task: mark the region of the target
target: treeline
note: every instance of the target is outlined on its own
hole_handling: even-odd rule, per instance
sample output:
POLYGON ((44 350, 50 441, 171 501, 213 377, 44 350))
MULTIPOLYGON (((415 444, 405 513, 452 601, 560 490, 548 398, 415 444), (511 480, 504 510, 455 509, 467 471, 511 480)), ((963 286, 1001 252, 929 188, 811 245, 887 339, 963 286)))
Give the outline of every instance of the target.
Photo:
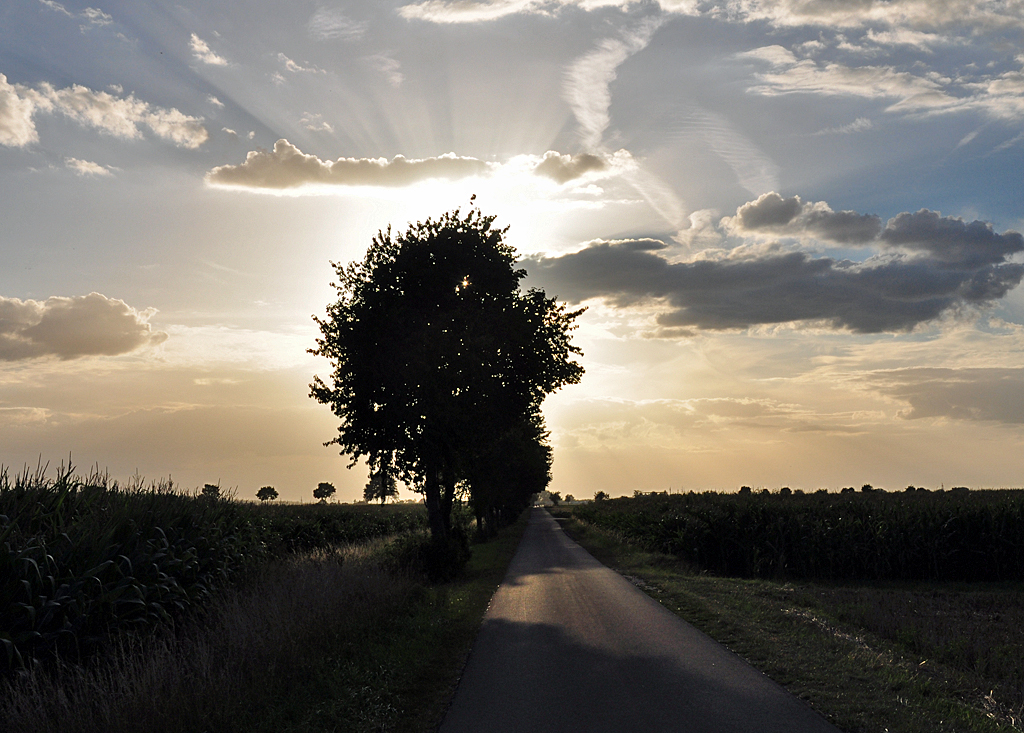
POLYGON ((646 495, 600 501, 572 508, 575 517, 615 532, 646 550, 673 554, 702 571, 725 576, 806 579, 833 581, 862 580, 1024 581, 1024 490, 965 491, 944 492, 909 491, 898 493, 875 491, 806 494, 776 493, 646 495))
POLYGON ((212 594, 236 581, 245 572, 274 557, 346 543, 355 543, 427 526, 423 506, 394 506, 385 510, 324 505, 288 506, 261 506, 208 495, 194 496, 175 492, 170 482, 122 487, 98 472, 81 478, 69 466, 50 480, 40 471, 12 476, 0 469, 0 673, 9 675, 58 658, 70 663, 85 660, 101 648, 114 630, 146 630, 172 624, 186 614, 201 610, 212 594))

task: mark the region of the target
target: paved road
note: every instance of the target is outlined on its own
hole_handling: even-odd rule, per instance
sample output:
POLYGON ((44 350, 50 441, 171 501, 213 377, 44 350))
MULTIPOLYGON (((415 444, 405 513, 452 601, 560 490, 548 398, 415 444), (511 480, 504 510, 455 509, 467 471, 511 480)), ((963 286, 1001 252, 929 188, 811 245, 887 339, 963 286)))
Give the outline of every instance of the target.
POLYGON ((441 733, 484 732, 547 733, 557 731, 588 733, 639 731, 643 733, 839 733, 808 706, 717 643, 673 615, 568 538, 545 510, 534 509, 525 535, 505 579, 494 596, 451 707, 441 727, 441 733))

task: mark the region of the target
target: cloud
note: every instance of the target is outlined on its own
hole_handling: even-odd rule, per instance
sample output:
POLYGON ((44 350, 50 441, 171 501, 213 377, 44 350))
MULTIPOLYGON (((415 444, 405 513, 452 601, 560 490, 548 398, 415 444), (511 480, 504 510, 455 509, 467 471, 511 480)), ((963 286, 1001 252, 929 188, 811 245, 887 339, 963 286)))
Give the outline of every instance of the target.
POLYGON ((686 261, 675 261, 660 252, 619 243, 594 242, 577 252, 557 257, 532 256, 524 260, 532 282, 573 303, 600 297, 616 308, 652 304, 660 311, 656 323, 671 334, 684 335, 693 329, 717 330, 746 328, 757 325, 802 322, 865 333, 906 331, 964 306, 986 306, 1003 297, 1024 278, 1024 265, 1006 261, 1009 256, 1024 251, 1024 238, 1012 231, 997 235, 985 222, 966 223, 928 211, 899 214, 879 234, 876 218, 812 206, 808 212, 799 200, 769 194, 746 206, 724 225, 743 232, 744 222, 755 231, 775 227, 801 227, 824 232, 834 240, 862 240, 872 229, 878 237, 871 242, 879 251, 862 262, 841 261, 777 247, 738 247, 727 253, 704 253, 686 261))
POLYGON ((787 199, 772 191, 739 207, 735 217, 722 219, 722 226, 728 231, 742 235, 764 234, 798 237, 807 236, 840 244, 863 244, 873 241, 879 234, 882 227, 880 217, 873 215, 864 215, 849 211, 834 212, 825 202, 805 203, 797 195, 787 199))
POLYGON ((278 59, 284 66, 286 70, 292 73, 326 73, 324 70, 314 66, 305 67, 299 64, 287 56, 283 53, 278 53, 278 59))
POLYGON ((1024 237, 1017 232, 996 233, 990 224, 981 221, 965 222, 961 218, 942 217, 939 213, 923 209, 914 213, 901 213, 889 221, 879 240, 891 246, 903 248, 952 268, 971 270, 1004 262, 1009 256, 1024 251, 1024 237))
POLYGON ((148 320, 155 312, 152 308, 139 312, 122 301, 93 292, 86 296, 66 297, 51 297, 43 302, 0 297, 0 361, 14 361, 53 355, 64 360, 93 355, 116 355, 159 344, 166 340, 168 334, 152 330, 148 320))
POLYGON ((66 166, 74 171, 79 175, 107 176, 112 175, 111 169, 96 163, 70 157, 65 160, 66 166))
POLYGON ((573 62, 566 71, 563 94, 581 128, 580 134, 584 148, 597 149, 610 122, 609 110, 611 102, 610 84, 616 79, 616 68, 633 55, 646 47, 654 33, 664 22, 664 18, 652 17, 644 20, 634 29, 623 32, 621 37, 603 39, 596 47, 573 62))
POLYGON ((223 102, 213 95, 207 95, 207 101, 211 104, 219 108, 224 108, 225 106, 223 102))
POLYGON ((405 77, 401 70, 401 65, 399 61, 393 57, 390 53, 377 54, 365 57, 364 60, 373 68, 384 75, 390 85, 396 88, 402 85, 405 77))
POLYGON ((313 131, 333 132, 334 127, 324 120, 321 114, 317 114, 305 113, 299 122, 307 129, 313 131))
POLYGON ((1024 368, 929 368, 925 367, 878 371, 870 373, 866 380, 884 394, 907 403, 909 408, 900 412, 899 417, 906 419, 939 418, 976 421, 988 421, 1016 425, 1024 424, 1024 368))
POLYGON ((112 16, 97 8, 88 7, 82 12, 82 16, 86 18, 91 25, 104 26, 113 23, 113 19, 112 16))
POLYGON ((591 154, 563 155, 553 151, 548 151, 534 169, 534 173, 545 176, 561 184, 580 177, 592 171, 604 171, 607 167, 607 163, 601 157, 591 154))
POLYGON ((680 118, 680 125, 685 134, 702 139, 703 145, 719 156, 733 171, 739 184, 754 196, 778 187, 777 179, 778 167, 760 148, 725 117, 699 108, 694 108, 680 118))
POLYGON ((36 92, 22 85, 11 85, 4 74, 0 73, 0 144, 12 147, 23 147, 38 140, 38 134, 32 118, 40 102, 45 103, 36 92))
POLYGON ((427 179, 442 178, 454 179, 486 174, 490 168, 487 163, 478 159, 449 154, 425 159, 408 159, 400 155, 389 161, 383 158, 342 158, 332 161, 305 154, 285 139, 279 139, 271 152, 261 149, 249 152, 243 164, 218 166, 206 174, 206 181, 213 185, 236 186, 258 189, 286 189, 319 184, 347 186, 403 186, 427 179))
POLYGON ((227 65, 228 61, 215 53, 210 49, 209 45, 196 34, 192 33, 190 39, 190 45, 194 58, 202 63, 210 65, 221 66, 227 65))
POLYGON ((197 148, 208 139, 208 132, 202 124, 202 118, 188 116, 173 108, 165 109, 153 106, 130 95, 124 98, 100 91, 95 91, 79 85, 58 89, 47 83, 41 84, 37 90, 18 84, 9 84, 5 76, 0 73, 0 144, 15 147, 23 147, 38 140, 38 135, 33 118, 38 113, 60 112, 81 125, 95 128, 105 133, 128 139, 136 139, 142 136, 138 126, 142 124, 148 127, 158 136, 185 148, 197 148))
POLYGON ((313 14, 308 23, 307 28, 310 36, 317 40, 338 40, 349 41, 358 39, 364 35, 368 27, 368 23, 353 21, 338 9, 320 8, 313 14))
POLYGON ((475 2, 471 0, 427 0, 423 2, 400 7, 398 13, 406 19, 414 19, 437 23, 465 23, 493 21, 513 14, 539 12, 549 3, 538 0, 491 0, 487 2, 475 2))
POLYGON ((38 0, 41 4, 58 13, 70 17, 75 17, 72 13, 66 9, 66 7, 60 3, 53 0, 38 0))
POLYGON ((840 134, 849 134, 869 130, 873 128, 874 124, 869 118, 859 117, 849 124, 836 127, 826 128, 818 131, 813 135, 840 134))
POLYGON ((981 111, 996 119, 1019 119, 1024 117, 1024 56, 1016 57, 1022 68, 1008 70, 972 81, 964 77, 950 77, 931 71, 922 76, 889 66, 871 65, 852 67, 836 62, 821 63, 808 58, 799 59, 793 52, 779 46, 769 46, 738 54, 737 58, 750 59, 769 65, 772 70, 755 74, 758 83, 748 88, 751 92, 767 96, 801 93, 893 100, 885 111, 892 113, 929 115, 971 110, 981 111))

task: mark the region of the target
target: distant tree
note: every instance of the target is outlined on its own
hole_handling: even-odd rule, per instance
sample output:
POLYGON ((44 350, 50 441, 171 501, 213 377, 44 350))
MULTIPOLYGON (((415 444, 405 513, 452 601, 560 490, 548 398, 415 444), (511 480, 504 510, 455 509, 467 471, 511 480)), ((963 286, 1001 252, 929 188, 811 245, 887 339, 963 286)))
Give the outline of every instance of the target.
POLYGON ((904 492, 916 492, 917 488, 913 485, 908 485, 904 490, 904 492))
MULTIPOLYGON (((468 480, 471 492, 487 494, 480 504, 484 509, 503 504, 501 482, 479 482, 472 477, 491 475, 492 445, 504 441, 516 447, 512 455, 543 454, 521 446, 522 440, 543 441, 547 432, 524 429, 540 418, 540 405, 546 395, 581 378, 584 369, 571 358, 582 352, 569 341, 579 310, 571 312, 539 289, 520 290, 526 271, 517 267, 515 250, 504 241, 506 230, 492 228, 494 219, 474 208, 464 216, 457 210, 415 224, 395 238, 390 229, 377 233, 363 260, 345 265, 334 263, 338 301, 328 306, 326 319, 314 318, 322 333, 311 353, 328 358, 333 366, 329 383, 314 376, 309 395, 330 407, 341 422, 332 443, 355 460, 364 456, 373 471, 392 466, 403 481, 424 494, 432 536, 447 543, 451 528, 451 511, 460 487, 468 480)), ((548 475, 549 461, 535 461, 527 481, 513 481, 515 473, 505 473, 517 504, 543 488, 534 479, 548 475)))
POLYGON ((869 493, 875 490, 873 486, 870 484, 865 484, 861 487, 861 491, 865 493, 869 493))
POLYGON ((257 498, 262 502, 271 501, 277 499, 279 495, 277 490, 271 486, 264 486, 259 489, 256 494, 257 498))
POLYGON ((609 498, 609 496, 606 492, 602 491, 597 491, 594 497, 594 501, 601 501, 605 500, 609 498))
POLYGON ((313 490, 313 494, 314 498, 319 500, 320 503, 326 503, 327 499, 334 495, 336 491, 335 487, 331 483, 325 482, 320 482, 315 490, 313 490))
POLYGON ((399 492, 395 478, 384 468, 372 473, 364 489, 364 500, 368 502, 378 500, 383 504, 390 498, 397 498, 399 492))
POLYGON ((782 496, 789 496, 792 494, 792 490, 788 487, 783 487, 779 490, 779 494, 782 496))
POLYGON ((215 499, 221 497, 221 490, 219 485, 211 484, 205 484, 201 492, 203 496, 215 499))
POLYGON ((567 494, 565 498, 566 503, 567 502, 572 502, 576 500, 572 494, 567 494))
POLYGON ((554 505, 556 506, 562 501, 561 497, 560 492, 549 492, 549 497, 554 505))
POLYGON ((752 488, 749 486, 741 486, 739 490, 739 495, 752 495, 752 488))

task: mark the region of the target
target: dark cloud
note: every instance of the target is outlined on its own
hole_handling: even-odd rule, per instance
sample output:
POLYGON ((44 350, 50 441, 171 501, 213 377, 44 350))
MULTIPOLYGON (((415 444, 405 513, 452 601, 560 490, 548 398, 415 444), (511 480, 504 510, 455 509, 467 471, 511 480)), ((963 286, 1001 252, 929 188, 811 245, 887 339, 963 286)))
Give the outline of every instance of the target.
POLYGON ((601 171, 607 168, 607 163, 598 156, 590 154, 581 154, 573 156, 567 154, 563 155, 553 151, 548 151, 542 160, 534 169, 534 173, 545 176, 561 184, 580 177, 585 174, 592 171, 601 171))
POLYGON ((962 420, 989 421, 1018 425, 1024 423, 1024 368, 973 368, 959 369, 937 368, 911 368, 873 373, 867 380, 885 394, 906 402, 910 407, 899 415, 906 419, 933 418, 949 418, 962 420))
POLYGON ((137 311, 119 299, 111 299, 97 292, 85 296, 69 297, 52 297, 43 302, 0 297, 0 361, 13 361, 45 356, 56 356, 64 360, 91 355, 115 355, 129 352, 144 346, 162 343, 167 337, 166 333, 153 331, 148 321, 154 311, 137 311))
POLYGON ((490 168, 486 162, 473 158, 456 156, 452 154, 423 159, 409 159, 398 155, 393 160, 362 158, 340 158, 334 161, 320 159, 316 156, 305 154, 284 138, 276 142, 272 152, 262 149, 249 152, 241 165, 226 165, 213 168, 206 176, 207 183, 218 185, 239 186, 258 189, 287 189, 313 184, 398 187, 429 179, 443 178, 454 179, 486 174, 490 168))
POLYGON ((729 220, 733 229, 739 234, 761 232, 790 236, 810 235, 820 239, 842 244, 863 244, 873 241, 883 228, 879 216, 862 214, 851 211, 834 212, 825 203, 805 203, 797 196, 785 198, 773 191, 764 194, 754 201, 746 203, 737 209, 736 217, 729 220))
POLYGON ((769 192, 762 195, 755 201, 746 203, 737 209, 737 217, 743 229, 751 231, 787 224, 795 218, 802 210, 802 204, 798 196, 786 199, 775 192, 769 192))
MULTIPOLYGON (((962 256, 954 268, 945 259, 929 256, 931 252, 948 253, 941 239, 926 246, 918 240, 911 242, 925 254, 909 258, 898 253, 876 256, 859 263, 812 256, 808 253, 771 251, 744 257, 673 262, 658 253, 623 242, 596 242, 575 253, 557 257, 534 257, 524 260, 532 283, 543 287, 550 293, 574 303, 598 296, 619 307, 650 301, 664 302, 666 309, 658 317, 659 326, 668 329, 738 329, 757 325, 805 321, 829 323, 832 327, 866 333, 909 330, 963 305, 985 305, 1002 297, 1024 278, 1024 265, 1006 262, 1002 256, 962 256)), ((1012 243, 1020 236, 1009 233, 1000 236, 1012 243)), ((935 231, 946 232, 941 224, 935 231)))
POLYGON ((953 268, 974 269, 985 265, 1003 262, 1010 255, 1024 251, 1024 237, 1016 232, 996 233, 990 224, 981 221, 965 222, 961 218, 943 217, 936 212, 923 209, 914 213, 904 212, 891 219, 879 239, 886 244, 922 253, 926 256, 953 268))
POLYGON ((815 210, 807 213, 805 217, 805 227, 807 232, 819 238, 841 244, 861 244, 870 242, 877 237, 881 229, 881 221, 878 216, 858 213, 851 211, 834 212, 830 210, 815 210))

